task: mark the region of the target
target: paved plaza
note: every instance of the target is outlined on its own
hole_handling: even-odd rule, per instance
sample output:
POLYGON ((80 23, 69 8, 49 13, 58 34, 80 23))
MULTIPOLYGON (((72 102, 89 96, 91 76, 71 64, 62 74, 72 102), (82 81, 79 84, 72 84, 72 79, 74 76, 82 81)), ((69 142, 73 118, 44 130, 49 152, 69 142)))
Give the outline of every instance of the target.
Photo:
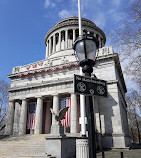
POLYGON ((134 149, 132 150, 113 150, 105 151, 97 153, 97 158, 141 158, 141 149, 134 149))

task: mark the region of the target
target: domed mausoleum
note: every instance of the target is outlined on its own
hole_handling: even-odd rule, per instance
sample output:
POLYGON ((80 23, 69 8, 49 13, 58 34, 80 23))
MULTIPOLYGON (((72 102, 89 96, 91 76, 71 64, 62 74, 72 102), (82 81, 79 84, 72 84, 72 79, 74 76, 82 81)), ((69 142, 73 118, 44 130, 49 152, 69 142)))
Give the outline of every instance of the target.
MULTIPOLYGON (((9 97, 9 101, 7 117, 7 122, 5 132, 8 135, 45 134, 49 134, 51 133, 55 135, 55 120, 50 110, 51 107, 56 114, 59 110, 67 106, 69 107, 64 120, 60 121, 65 128, 65 132, 66 136, 77 137, 81 136, 81 127, 79 123, 79 118, 81 117, 80 108, 80 96, 75 94, 73 82, 74 74, 80 74, 79 65, 77 57, 72 47, 73 41, 77 38, 79 33, 78 26, 78 17, 70 17, 60 21, 52 28, 48 31, 45 37, 45 44, 46 48, 45 59, 27 65, 14 67, 12 72, 13 73, 7 76, 11 79, 11 86, 9 89, 10 94, 9 97)), ((118 54, 114 52, 111 46, 105 46, 106 38, 104 32, 88 19, 82 18, 82 25, 83 33, 90 33, 97 38, 99 47, 96 53, 96 58, 95 65, 92 77, 96 76, 98 79, 107 80, 108 97, 94 97, 95 119, 96 123, 97 139, 99 146, 106 148, 124 148, 130 146, 130 141, 129 134, 125 96, 126 91, 126 87, 119 60, 118 54)))

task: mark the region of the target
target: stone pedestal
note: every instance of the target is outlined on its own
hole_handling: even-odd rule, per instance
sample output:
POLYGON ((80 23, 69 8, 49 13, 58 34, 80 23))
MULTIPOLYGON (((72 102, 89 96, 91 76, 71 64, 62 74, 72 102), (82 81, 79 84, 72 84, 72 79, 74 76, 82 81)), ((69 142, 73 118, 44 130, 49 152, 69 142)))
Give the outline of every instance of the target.
POLYGON ((89 158, 89 154, 88 143, 88 139, 86 138, 87 139, 83 138, 78 138, 80 139, 76 139, 76 158, 89 158))
POLYGON ((60 125, 52 125, 51 128, 51 134, 49 135, 53 136, 57 136, 55 137, 61 136, 65 136, 64 131, 64 127, 60 125))
POLYGON ((76 138, 74 137, 63 137, 59 136, 61 137, 57 137, 53 136, 55 137, 49 135, 49 136, 46 137, 45 151, 48 157, 49 155, 56 158, 68 158, 75 157, 75 144, 76 138))

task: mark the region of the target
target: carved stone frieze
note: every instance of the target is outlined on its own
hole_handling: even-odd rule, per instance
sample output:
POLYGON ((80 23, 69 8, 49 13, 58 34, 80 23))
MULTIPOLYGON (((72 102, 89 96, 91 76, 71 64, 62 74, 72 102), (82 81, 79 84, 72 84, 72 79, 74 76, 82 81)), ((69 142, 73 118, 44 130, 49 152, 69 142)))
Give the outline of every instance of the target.
POLYGON ((64 64, 69 63, 69 59, 68 61, 65 56, 61 59, 61 64, 64 64))
POLYGON ((50 95, 55 92, 56 92, 56 91, 61 93, 68 92, 68 88, 74 89, 73 88, 73 81, 70 81, 70 82, 62 84, 59 84, 47 86, 40 87, 27 89, 25 90, 21 90, 23 89, 16 91, 16 90, 12 92, 11 92, 9 97, 12 98, 18 99, 22 99, 22 97, 24 97, 28 98, 28 96, 36 97, 37 94, 39 94, 39 91, 41 96, 42 94, 46 96, 46 95, 50 95))
POLYGON ((48 59, 45 63, 45 64, 47 67, 52 66, 52 60, 48 59))

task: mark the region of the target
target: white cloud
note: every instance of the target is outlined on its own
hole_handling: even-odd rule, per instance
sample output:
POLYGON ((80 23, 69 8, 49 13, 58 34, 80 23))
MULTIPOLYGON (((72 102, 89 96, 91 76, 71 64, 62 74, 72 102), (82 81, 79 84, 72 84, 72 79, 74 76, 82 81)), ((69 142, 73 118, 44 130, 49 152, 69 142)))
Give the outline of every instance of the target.
POLYGON ((48 0, 46 0, 44 4, 44 7, 47 8, 49 7, 50 3, 50 1, 48 0))
POLYGON ((59 17, 63 19, 64 18, 66 18, 72 16, 72 14, 66 10, 61 10, 63 11, 60 11, 58 15, 59 15, 59 17))
POLYGON ((96 19, 93 20, 98 27, 103 28, 104 28, 105 25, 107 20, 105 14, 101 12, 99 12, 96 18, 96 19))
POLYGON ((44 7, 47 8, 50 6, 53 8, 53 6, 54 8, 56 4, 52 2, 49 1, 51 0, 45 0, 44 7))
POLYGON ((113 5, 119 6, 121 2, 121 0, 112 0, 113 5))

